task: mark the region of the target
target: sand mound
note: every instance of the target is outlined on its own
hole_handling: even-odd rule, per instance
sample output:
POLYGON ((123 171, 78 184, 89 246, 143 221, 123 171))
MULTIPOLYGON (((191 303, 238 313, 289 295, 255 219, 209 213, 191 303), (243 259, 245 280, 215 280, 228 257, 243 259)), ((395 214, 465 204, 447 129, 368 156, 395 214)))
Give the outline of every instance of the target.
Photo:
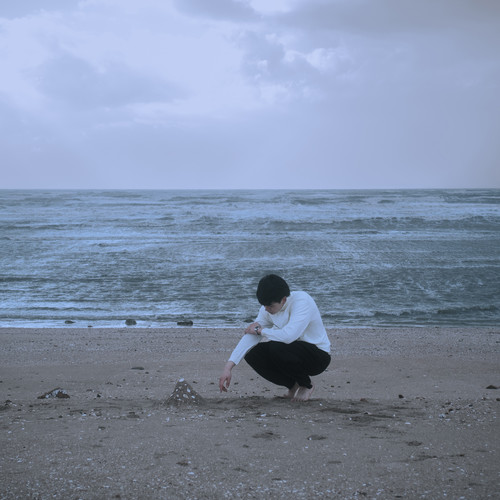
POLYGON ((205 400, 201 397, 182 377, 177 383, 171 396, 167 399, 166 404, 172 405, 200 404, 205 400))
POLYGON ((43 394, 39 396, 38 395, 38 399, 60 398, 70 398, 69 394, 63 389, 59 388, 56 388, 43 394))

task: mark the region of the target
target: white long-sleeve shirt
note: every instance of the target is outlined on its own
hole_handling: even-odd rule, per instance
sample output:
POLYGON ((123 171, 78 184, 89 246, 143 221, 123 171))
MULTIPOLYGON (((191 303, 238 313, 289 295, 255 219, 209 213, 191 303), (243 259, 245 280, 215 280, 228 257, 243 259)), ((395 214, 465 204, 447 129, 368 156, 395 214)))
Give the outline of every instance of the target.
POLYGON ((315 301, 309 294, 303 291, 295 291, 290 294, 281 310, 275 314, 269 314, 262 305, 256 320, 262 327, 262 332, 260 336, 252 334, 245 334, 241 339, 228 360, 238 364, 248 351, 263 339, 289 343, 298 340, 302 340, 315 345, 326 352, 330 353, 330 343, 315 301))

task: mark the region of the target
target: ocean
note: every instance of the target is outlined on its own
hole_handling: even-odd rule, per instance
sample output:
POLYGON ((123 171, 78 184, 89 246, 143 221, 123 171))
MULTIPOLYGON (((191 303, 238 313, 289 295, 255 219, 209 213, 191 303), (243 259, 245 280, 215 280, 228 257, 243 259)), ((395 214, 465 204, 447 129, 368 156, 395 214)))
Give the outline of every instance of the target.
POLYGON ((122 327, 127 319, 134 319, 139 327, 171 327, 184 320, 193 321, 193 327, 243 327, 259 310, 254 291, 261 276, 273 272, 286 278, 292 290, 306 290, 315 298, 327 327, 473 326, 500 326, 500 189, 478 190, 254 190, 208 191, 64 190, 0 190, 0 327, 122 327))

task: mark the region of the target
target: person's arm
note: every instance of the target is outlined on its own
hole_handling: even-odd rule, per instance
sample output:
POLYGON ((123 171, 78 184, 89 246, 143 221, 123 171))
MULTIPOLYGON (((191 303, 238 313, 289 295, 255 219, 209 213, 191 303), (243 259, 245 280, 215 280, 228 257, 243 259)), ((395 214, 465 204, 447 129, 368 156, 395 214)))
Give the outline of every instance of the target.
POLYGON ((261 340, 261 336, 257 334, 257 333, 254 329, 251 333, 247 333, 242 337, 229 358, 229 361, 231 361, 236 365, 243 359, 244 355, 261 340))
POLYGON ((226 392, 231 382, 232 370, 241 360, 247 352, 261 340, 260 329, 255 330, 256 323, 255 322, 251 333, 246 333, 241 339, 232 353, 224 368, 223 372, 219 380, 219 387, 221 392, 226 392))
POLYGON ((231 380, 231 375, 232 369, 235 365, 235 363, 231 361, 228 361, 225 366, 222 374, 219 380, 219 384, 220 392, 226 392, 229 387, 231 380))
POLYGON ((271 328, 273 325, 273 323, 269 313, 266 311, 264 306, 261 306, 257 317, 254 323, 258 323, 261 327, 262 328, 271 328))
POLYGON ((311 321, 313 310, 307 299, 302 299, 295 302, 290 312, 290 317, 288 323, 282 328, 264 328, 261 333, 271 340, 287 343, 290 343, 296 340, 300 337, 311 321))
POLYGON ((260 341, 264 326, 272 326, 272 321, 269 319, 268 314, 263 307, 262 307, 255 322, 252 323, 245 328, 245 334, 241 339, 233 351, 229 359, 231 361, 236 365, 241 361, 246 353, 260 341))

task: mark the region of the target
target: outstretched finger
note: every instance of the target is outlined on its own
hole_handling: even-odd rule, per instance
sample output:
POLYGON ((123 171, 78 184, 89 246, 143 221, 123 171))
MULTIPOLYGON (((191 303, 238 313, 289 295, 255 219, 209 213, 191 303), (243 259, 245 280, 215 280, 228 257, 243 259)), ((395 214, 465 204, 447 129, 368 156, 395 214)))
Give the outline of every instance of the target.
POLYGON ((220 392, 227 392, 227 387, 229 387, 229 380, 228 382, 226 378, 221 377, 219 381, 219 384, 220 392))

